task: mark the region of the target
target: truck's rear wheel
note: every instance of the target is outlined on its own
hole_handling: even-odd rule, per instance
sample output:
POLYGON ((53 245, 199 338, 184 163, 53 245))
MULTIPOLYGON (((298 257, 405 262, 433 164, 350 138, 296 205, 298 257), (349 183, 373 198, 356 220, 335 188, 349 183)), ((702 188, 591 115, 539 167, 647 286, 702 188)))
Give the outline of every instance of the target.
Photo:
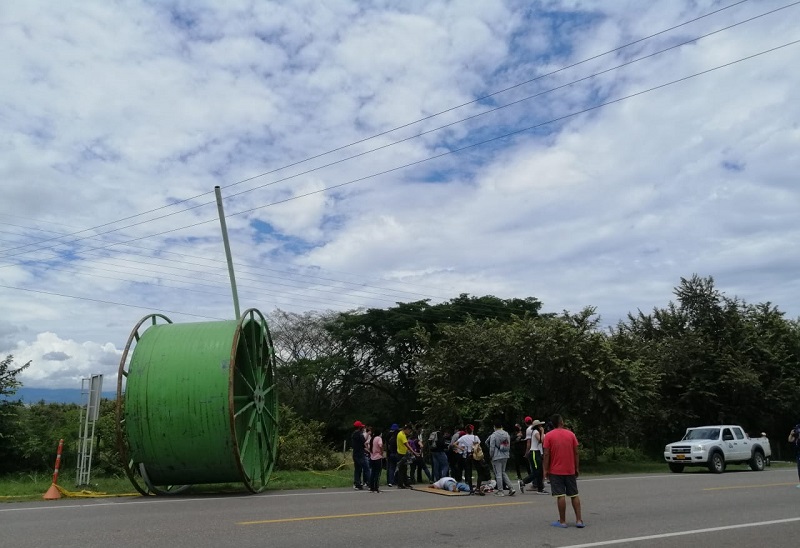
POLYGON ((709 470, 713 473, 721 474, 725 471, 726 465, 724 457, 722 453, 717 451, 710 455, 708 465, 709 470))
POLYGON ((756 471, 763 471, 765 466, 765 461, 764 456, 761 450, 755 450, 752 458, 749 463, 751 470, 756 471))
POLYGON ((675 473, 679 473, 683 472, 684 468, 684 465, 679 463, 669 463, 668 465, 671 472, 675 473))

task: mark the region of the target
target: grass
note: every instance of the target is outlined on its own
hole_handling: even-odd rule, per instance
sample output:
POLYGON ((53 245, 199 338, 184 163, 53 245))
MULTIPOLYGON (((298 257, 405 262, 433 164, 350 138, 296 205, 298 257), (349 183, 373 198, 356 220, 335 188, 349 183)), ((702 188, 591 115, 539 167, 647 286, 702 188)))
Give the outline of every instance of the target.
MULTIPOLYGON (((274 471, 267 486, 267 490, 346 488, 352 485, 352 470, 346 468, 332 471, 274 471)), ((13 474, 0 478, 0 502, 40 501, 51 484, 52 475, 43 473, 13 474)), ((90 486, 75 487, 73 481, 62 476, 58 484, 66 490, 83 497, 108 495, 110 496, 139 495, 126 477, 93 477, 90 486)), ((581 476, 655 473, 664 473, 668 471, 665 463, 654 461, 635 462, 614 461, 597 463, 585 462, 581 465, 581 476)), ((241 484, 228 483, 198 485, 191 488, 190 493, 198 494, 209 493, 249 493, 241 484)), ((796 463, 772 462, 772 468, 794 467, 796 463)), ((686 468, 685 473, 708 473, 706 468, 686 468)), ((746 470, 745 466, 731 465, 730 470, 746 470)))

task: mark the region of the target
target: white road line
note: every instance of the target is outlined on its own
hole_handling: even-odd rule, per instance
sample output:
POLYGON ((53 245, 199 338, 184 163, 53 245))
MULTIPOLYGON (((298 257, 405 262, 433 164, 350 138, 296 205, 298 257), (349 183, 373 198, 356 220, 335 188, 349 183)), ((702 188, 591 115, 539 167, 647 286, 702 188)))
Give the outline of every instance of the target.
POLYGON ((645 536, 627 538, 566 546, 561 548, 585 548, 635 542, 698 534, 728 530, 752 527, 780 524, 800 521, 800 517, 795 518, 790 518, 734 525, 676 532, 645 536))

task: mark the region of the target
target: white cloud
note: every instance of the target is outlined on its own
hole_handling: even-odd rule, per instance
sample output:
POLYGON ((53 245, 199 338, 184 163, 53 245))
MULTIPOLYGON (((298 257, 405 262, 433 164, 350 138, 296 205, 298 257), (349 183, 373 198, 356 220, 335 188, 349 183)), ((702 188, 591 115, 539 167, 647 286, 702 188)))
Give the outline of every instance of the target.
POLYGON ((101 344, 93 342, 80 343, 73 340, 65 340, 50 332, 38 333, 35 340, 30 341, 20 340, 12 351, 15 363, 21 365, 31 361, 32 365, 19 374, 18 379, 23 385, 45 388, 80 388, 82 379, 95 374, 103 374, 106 383, 115 382, 122 352, 110 343, 101 344))
POLYGON ((0 293, 5 315, 0 327, 0 354, 15 353, 17 361, 34 360, 23 381, 29 386, 70 386, 89 373, 116 374, 114 359, 138 319, 160 309, 177 322, 231 317, 230 292, 212 189, 221 184, 243 308, 317 310, 389 305, 396 300, 449 299, 463 293, 539 298, 550 311, 594 305, 609 324, 633 311, 665 305, 681 276, 714 275, 721 290, 754 302, 771 301, 795 317, 800 315, 798 264, 791 251, 798 237, 800 134, 796 124, 800 74, 792 71, 797 45, 552 124, 543 122, 682 78, 797 39, 793 7, 653 57, 442 130, 367 154, 373 149, 579 79, 781 6, 776 2, 746 3, 641 43, 472 104, 478 98, 601 53, 721 7, 712 0, 664 2, 446 2, 166 2, 151 4, 129 0, 122 7, 102 4, 56 5, 38 0, 6 6, 0 18, 0 80, 8 83, 0 100, 0 176, 5 182, 0 210, 0 293), (466 103, 461 108, 320 157, 316 155, 466 103), (432 156, 538 124, 542 127, 429 161, 432 156), (98 227, 60 240, 42 241, 90 227, 98 227))

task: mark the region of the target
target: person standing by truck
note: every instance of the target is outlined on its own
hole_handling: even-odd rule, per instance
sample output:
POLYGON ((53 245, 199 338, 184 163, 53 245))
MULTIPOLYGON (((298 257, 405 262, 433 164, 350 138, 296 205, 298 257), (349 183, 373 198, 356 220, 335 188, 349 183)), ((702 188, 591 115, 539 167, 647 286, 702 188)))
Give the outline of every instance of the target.
MULTIPOLYGON (((798 472, 798 480, 800 481, 800 424, 797 424, 790 432, 788 438, 789 443, 793 444, 795 450, 798 472)), ((796 486, 800 489, 800 483, 796 486)))

